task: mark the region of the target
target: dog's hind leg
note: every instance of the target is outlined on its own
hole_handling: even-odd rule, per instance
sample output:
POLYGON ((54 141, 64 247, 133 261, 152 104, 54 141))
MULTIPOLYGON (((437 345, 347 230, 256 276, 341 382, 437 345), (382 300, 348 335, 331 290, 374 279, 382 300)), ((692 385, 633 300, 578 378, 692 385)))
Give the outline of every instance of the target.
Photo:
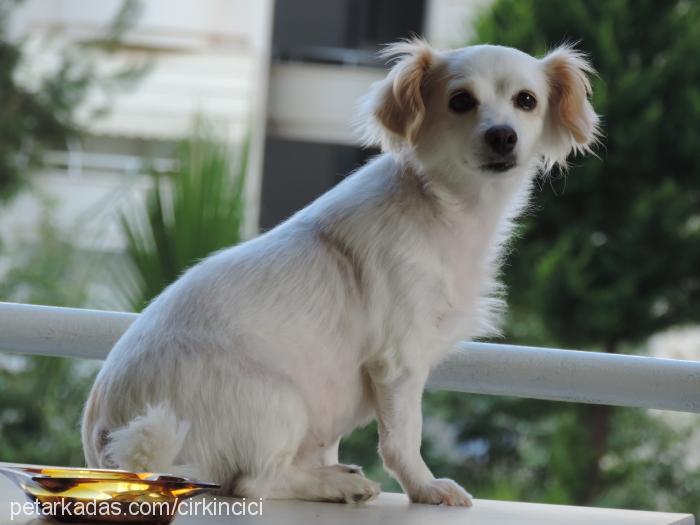
MULTIPOLYGON (((338 464, 338 442, 327 447, 317 450, 315 454, 302 453, 293 458, 288 454, 275 454, 262 469, 255 469, 242 472, 232 481, 233 485, 228 492, 240 497, 262 497, 274 499, 298 499, 314 501, 341 502, 365 502, 379 494, 380 489, 378 484, 366 478, 359 466, 338 464)), ((300 451, 305 449, 302 443, 300 451)))
POLYGON ((205 463, 204 474, 222 485, 221 494, 252 498, 299 499, 319 501, 350 502, 366 501, 379 493, 379 485, 365 478, 360 469, 337 464, 327 465, 327 461, 337 462, 337 445, 320 449, 318 458, 307 457, 308 462, 302 459, 308 449, 309 423, 308 406, 298 388, 281 374, 263 381, 257 374, 240 374, 234 383, 222 383, 218 389, 223 398, 231 401, 214 406, 214 420, 232 423, 212 427, 196 421, 189 452, 203 456, 194 458, 193 463, 205 463))
POLYGON ((340 437, 335 442, 322 448, 320 448, 314 444, 308 445, 303 444, 299 452, 295 461, 296 465, 303 468, 330 467, 334 467, 342 471, 350 473, 364 475, 361 466, 350 464, 343 464, 339 463, 339 451, 340 437))
POLYGON ((379 484, 364 477, 361 471, 353 471, 344 465, 335 465, 311 468, 307 468, 291 465, 277 471, 273 474, 255 479, 244 477, 237 479, 236 494, 243 496, 254 497, 264 493, 270 499, 295 499, 342 503, 363 502, 371 500, 379 494, 380 490, 379 484))

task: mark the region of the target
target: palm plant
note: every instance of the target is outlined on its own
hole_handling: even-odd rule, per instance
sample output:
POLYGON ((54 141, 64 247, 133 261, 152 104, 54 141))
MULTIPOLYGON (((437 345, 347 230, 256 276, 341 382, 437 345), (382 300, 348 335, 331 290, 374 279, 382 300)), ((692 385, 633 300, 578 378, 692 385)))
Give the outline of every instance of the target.
POLYGON ((240 242, 244 207, 243 183, 247 164, 247 144, 243 145, 236 155, 232 155, 227 145, 217 139, 205 123, 198 118, 191 137, 178 144, 175 169, 166 175, 152 173, 154 183, 147 195, 144 209, 120 214, 121 226, 127 241, 126 252, 132 272, 119 283, 132 310, 139 311, 187 268, 214 251, 240 242))

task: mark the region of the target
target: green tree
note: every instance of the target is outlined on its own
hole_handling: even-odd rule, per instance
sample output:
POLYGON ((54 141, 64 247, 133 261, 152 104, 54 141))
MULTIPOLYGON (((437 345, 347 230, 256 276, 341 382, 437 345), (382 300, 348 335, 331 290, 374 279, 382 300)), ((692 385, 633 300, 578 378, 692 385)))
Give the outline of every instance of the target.
MULTIPOLYGON (((478 41, 513 46, 538 56, 559 42, 577 42, 577 47, 588 53, 599 75, 593 82, 593 105, 603 117, 605 145, 598 158, 572 159, 573 169, 565 178, 560 173, 545 181, 534 197, 536 212, 526 218, 505 272, 509 293, 511 339, 609 352, 628 351, 657 331, 700 319, 700 163, 700 62, 695 58, 700 44, 700 3, 684 1, 623 0, 610 2, 538 0, 498 0, 477 24, 478 41)), ((623 433, 621 412, 602 406, 563 407, 551 421, 552 439, 557 440, 568 467, 557 471, 556 449, 546 457, 562 498, 581 503, 604 502, 615 487, 630 480, 603 470, 603 460, 623 433)), ((649 420, 636 422, 654 426, 649 420)))

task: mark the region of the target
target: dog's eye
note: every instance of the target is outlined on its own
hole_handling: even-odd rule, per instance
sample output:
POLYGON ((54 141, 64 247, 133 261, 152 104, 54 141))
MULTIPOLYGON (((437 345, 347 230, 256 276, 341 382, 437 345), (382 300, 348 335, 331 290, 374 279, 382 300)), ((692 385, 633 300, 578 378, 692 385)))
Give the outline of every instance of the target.
POLYGON ((473 109, 478 103, 476 99, 469 93, 465 91, 463 91, 455 94, 451 97, 449 103, 449 107, 453 112, 458 113, 464 113, 469 111, 473 109))
POLYGON ((515 97, 514 101, 517 107, 525 111, 530 111, 534 109, 537 105, 537 101, 533 94, 527 91, 520 91, 515 97))

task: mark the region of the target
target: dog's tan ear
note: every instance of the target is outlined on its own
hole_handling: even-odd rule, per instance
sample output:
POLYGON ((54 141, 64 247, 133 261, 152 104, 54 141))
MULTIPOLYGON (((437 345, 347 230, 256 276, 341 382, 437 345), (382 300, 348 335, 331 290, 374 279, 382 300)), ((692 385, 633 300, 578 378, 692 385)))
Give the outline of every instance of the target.
POLYGON ((414 144, 425 114, 425 109, 423 89, 426 75, 436 61, 436 51, 420 38, 389 45, 381 54, 386 59, 396 61, 387 78, 374 84, 370 92, 362 102, 361 125, 365 144, 373 146, 379 145, 385 150, 397 151, 408 145, 414 144))
POLYGON ((548 127, 545 133, 546 164, 549 169, 555 164, 565 165, 566 157, 572 152, 590 152, 592 147, 600 138, 599 118, 588 99, 592 93, 589 76, 596 73, 584 54, 566 45, 554 49, 541 60, 549 81, 549 96, 548 127))

